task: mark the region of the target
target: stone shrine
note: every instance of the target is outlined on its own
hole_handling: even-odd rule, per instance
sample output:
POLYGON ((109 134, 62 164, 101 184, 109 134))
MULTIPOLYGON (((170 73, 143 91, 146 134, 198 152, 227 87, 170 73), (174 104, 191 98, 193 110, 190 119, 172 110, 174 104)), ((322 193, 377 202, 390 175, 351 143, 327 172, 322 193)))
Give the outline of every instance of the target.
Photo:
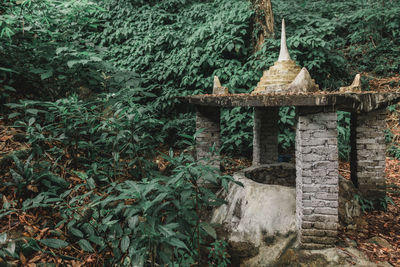
MULTIPOLYGON (((385 196, 385 142, 384 137, 386 106, 400 102, 400 92, 351 91, 347 90, 331 92, 321 91, 305 68, 301 69, 290 57, 286 44, 285 27, 283 20, 282 25, 281 47, 279 59, 269 70, 264 72, 260 82, 251 94, 229 94, 225 88, 212 95, 197 95, 181 97, 181 101, 195 105, 197 110, 196 129, 205 128, 197 137, 196 156, 200 158, 209 155, 210 146, 218 150, 220 146, 220 108, 243 106, 244 107, 254 107, 253 166, 278 162, 278 130, 279 106, 295 106, 297 115, 295 152, 296 170, 296 222, 300 247, 307 249, 316 249, 334 246, 337 239, 338 223, 338 195, 339 191, 337 123, 337 110, 351 112, 351 153, 350 158, 351 178, 355 186, 369 199, 379 199, 385 196)), ((212 154, 214 166, 219 167, 221 158, 216 154, 212 154)), ((217 80, 217 88, 223 88, 217 80)))

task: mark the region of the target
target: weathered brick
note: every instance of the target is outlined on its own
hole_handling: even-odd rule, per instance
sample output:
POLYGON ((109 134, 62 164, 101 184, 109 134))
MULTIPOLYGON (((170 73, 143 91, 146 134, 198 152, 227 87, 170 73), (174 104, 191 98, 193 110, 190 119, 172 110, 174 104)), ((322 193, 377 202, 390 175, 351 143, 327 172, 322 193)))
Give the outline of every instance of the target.
POLYGON ((338 194, 322 192, 318 192, 317 194, 316 192, 315 198, 321 200, 328 200, 337 201, 338 199, 338 194))
POLYGON ((338 220, 337 216, 330 215, 314 214, 312 215, 303 215, 303 219, 304 221, 317 222, 337 222, 338 220))
POLYGON ((317 200, 304 200, 302 204, 305 206, 303 207, 330 207, 337 208, 338 206, 338 201, 336 200, 331 201, 327 200, 321 200, 315 199, 317 200))
POLYGON ((317 237, 319 236, 324 237, 322 236, 332 237, 336 237, 337 235, 337 231, 332 230, 328 230, 310 229, 306 229, 302 231, 302 235, 305 236, 313 236, 317 237))
POLYGON ((304 229, 311 229, 328 230, 337 231, 338 227, 338 223, 332 222, 317 222, 303 221, 301 225, 301 228, 304 229))
POLYGON ((322 207, 324 208, 315 208, 315 213, 318 214, 334 215, 338 215, 338 209, 336 208, 322 207))
POLYGON ((337 242, 337 238, 336 237, 322 236, 302 236, 301 241, 301 243, 321 244, 333 245, 337 242))
POLYGON ((324 246, 332 245, 336 239, 337 234, 338 216, 338 152, 337 148, 336 113, 319 113, 315 114, 299 115, 296 131, 296 171, 297 179, 296 181, 297 221, 299 229, 299 238, 301 244, 306 243, 311 246, 315 244, 318 248, 322 242, 324 246))
POLYGON ((303 208, 302 213, 304 215, 312 215, 314 212, 314 208, 303 208))
POLYGON ((333 245, 323 244, 307 243, 300 243, 300 247, 303 249, 310 250, 314 250, 327 248, 332 246, 333 245))
POLYGON ((352 173, 352 179, 359 188, 364 197, 371 198, 371 201, 385 195, 380 188, 375 188, 375 194, 373 189, 376 185, 376 181, 379 180, 378 184, 385 184, 385 158, 386 149, 384 135, 386 112, 385 109, 381 109, 355 116, 355 123, 352 122, 352 127, 355 127, 354 147, 355 151, 351 159, 351 168, 354 173, 352 173))

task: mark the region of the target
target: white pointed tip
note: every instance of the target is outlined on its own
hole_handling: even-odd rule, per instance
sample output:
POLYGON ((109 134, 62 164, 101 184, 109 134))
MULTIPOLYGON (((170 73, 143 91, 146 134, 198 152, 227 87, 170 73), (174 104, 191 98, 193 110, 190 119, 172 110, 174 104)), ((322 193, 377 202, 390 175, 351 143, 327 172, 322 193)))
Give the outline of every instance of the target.
POLYGON ((343 93, 345 93, 360 92, 362 90, 361 79, 361 75, 359 74, 357 74, 354 79, 351 85, 350 86, 340 87, 339 91, 343 93))
POLYGON ((222 86, 218 77, 219 76, 214 76, 214 82, 213 86, 214 90, 216 88, 222 87, 222 86))
POLYGON ((354 79, 351 85, 352 86, 361 86, 361 75, 359 74, 357 74, 354 79))
POLYGON ((289 85, 287 90, 290 92, 314 92, 318 90, 319 89, 318 85, 316 85, 314 79, 313 81, 308 71, 304 66, 299 73, 290 85, 289 85))
POLYGON ((291 60, 287 47, 286 40, 285 19, 282 19, 282 24, 281 39, 281 43, 280 52, 279 56, 278 61, 284 61, 291 60))
POLYGON ((218 76, 214 76, 214 77, 213 94, 218 95, 224 95, 229 94, 229 91, 227 87, 223 87, 221 84, 219 79, 218 76))

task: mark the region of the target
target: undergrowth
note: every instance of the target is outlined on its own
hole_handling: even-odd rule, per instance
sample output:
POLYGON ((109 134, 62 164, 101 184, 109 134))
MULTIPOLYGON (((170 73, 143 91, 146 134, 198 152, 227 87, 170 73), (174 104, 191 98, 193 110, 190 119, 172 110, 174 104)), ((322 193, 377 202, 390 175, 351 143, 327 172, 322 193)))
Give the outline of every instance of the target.
MULTIPOLYGON (((232 93, 250 93, 265 70, 278 59, 281 18, 286 19, 289 52, 298 65, 306 67, 322 89, 331 91, 350 83, 357 72, 388 76, 400 71, 400 16, 400 2, 394 1, 352 0, 272 1, 275 23, 276 39, 266 39, 261 49, 255 52, 254 45, 260 29, 254 26, 255 12, 249 1, 209 0, 176 0, 146 1, 140 0, 72 1, 27 0, 19 1, 5 0, 0 7, 0 110, 4 119, 25 131, 30 150, 28 157, 14 158, 10 169, 2 170, 3 180, 0 211, 3 221, 22 218, 26 212, 39 213, 46 217, 42 226, 48 232, 15 238, 10 232, 0 233, 0 258, 13 259, 39 251, 52 256, 59 247, 101 254, 104 265, 179 264, 185 266, 198 262, 207 235, 215 238, 215 230, 200 220, 200 211, 221 203, 212 191, 200 186, 203 179, 226 187, 230 177, 220 175, 211 168, 200 164, 194 160, 185 137, 195 135, 194 110, 181 104, 176 97, 211 92, 213 75, 217 75, 232 93), (160 145, 187 148, 187 153, 163 155, 168 167, 161 171, 153 159, 160 145)), ((222 111, 222 152, 231 155, 250 155, 252 148, 252 108, 234 108, 222 111)), ((290 151, 294 143, 295 108, 291 107, 280 108, 280 126, 279 143, 282 151, 290 151)), ((339 112, 338 117, 339 151, 341 159, 347 159, 349 154, 349 113, 339 112)), ((215 239, 205 258, 212 265, 227 265, 226 244, 215 239)), ((388 134, 389 154, 400 159, 399 145, 388 134)), ((77 252, 73 256, 61 255, 66 259, 84 257, 77 252)))
MULTIPOLYGON (((41 226, 48 229, 45 239, 34 235, 16 239, 9 239, 6 232, 1 235, 0 257, 4 259, 20 258, 20 251, 26 257, 38 251, 47 253, 68 247, 99 255, 102 265, 117 264, 121 266, 144 266, 162 264, 185 266, 201 261, 201 247, 207 246, 207 235, 216 238, 216 233, 211 225, 201 220, 203 211, 223 203, 207 185, 221 186, 226 189, 232 177, 220 175, 217 170, 194 160, 190 153, 175 154, 172 150, 162 156, 168 164, 168 170, 159 170, 153 160, 156 148, 164 137, 156 134, 161 125, 149 108, 134 101, 140 101, 140 90, 132 90, 102 95, 91 101, 84 102, 73 96, 53 102, 26 101, 8 106, 15 111, 8 116, 16 119, 15 126, 24 129, 31 150, 27 160, 13 157, 14 165, 4 180, 3 203, 0 212, 0 219, 18 217, 26 213, 39 211, 43 214, 53 214, 52 218, 41 226)), ((185 141, 193 145, 194 137, 185 141)), ((75 259, 73 254, 66 259, 75 259)))

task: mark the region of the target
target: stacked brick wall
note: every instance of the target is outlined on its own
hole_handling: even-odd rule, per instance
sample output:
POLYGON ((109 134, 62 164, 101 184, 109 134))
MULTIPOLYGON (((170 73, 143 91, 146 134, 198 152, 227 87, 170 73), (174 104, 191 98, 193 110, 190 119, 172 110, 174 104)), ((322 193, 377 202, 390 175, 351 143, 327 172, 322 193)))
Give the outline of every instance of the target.
POLYGON ((254 117, 253 140, 253 165, 257 165, 269 163, 277 162, 278 158, 278 132, 279 108, 272 107, 274 108, 254 108, 254 117))
POLYGON ((299 115, 297 124, 296 133, 296 207, 297 223, 299 230, 299 239, 301 247, 308 249, 316 249, 333 246, 336 242, 338 222, 338 158, 337 135, 337 115, 334 111, 330 113, 320 113, 304 115, 299 115))
POLYGON ((220 110, 218 107, 202 106, 197 106, 196 119, 196 130, 204 129, 201 133, 197 135, 196 140, 196 155, 197 159, 200 159, 206 157, 211 159, 211 165, 212 165, 218 168, 220 167, 220 159, 218 154, 220 147, 220 110), (214 153, 210 153, 212 147, 214 149, 214 153))
POLYGON ((377 110, 365 114, 357 115, 356 121, 355 142, 356 147, 355 158, 352 159, 352 164, 357 165, 352 169, 356 171, 356 178, 352 179, 356 181, 356 184, 365 198, 376 201, 380 198, 384 197, 386 193, 385 188, 385 156, 386 150, 384 129, 386 128, 385 121, 387 113, 385 109, 377 110))

